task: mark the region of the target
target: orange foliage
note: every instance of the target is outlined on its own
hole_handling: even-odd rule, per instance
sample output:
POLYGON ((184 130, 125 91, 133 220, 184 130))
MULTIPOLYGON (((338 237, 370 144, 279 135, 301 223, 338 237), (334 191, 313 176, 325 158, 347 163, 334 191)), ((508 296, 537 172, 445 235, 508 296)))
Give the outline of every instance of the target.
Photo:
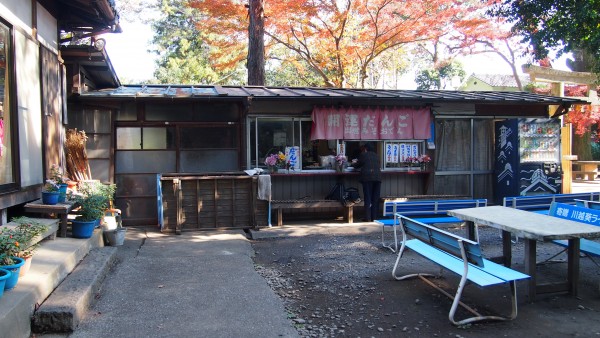
POLYGON ((591 130, 591 126, 600 122, 600 105, 574 105, 566 116, 565 122, 572 124, 577 135, 582 135, 591 130))
MULTIPOLYGON (((365 79, 369 64, 386 50, 401 45, 438 38, 458 29, 466 36, 481 34, 488 23, 478 14, 487 5, 485 1, 471 0, 412 0, 408 1, 388 0, 264 0, 266 45, 280 44, 292 51, 322 77, 324 85, 342 87, 347 86, 349 75, 359 76, 359 85, 365 79)), ((246 55, 248 19, 246 0, 190 0, 189 4, 205 13, 205 19, 198 23, 198 29, 209 37, 210 43, 220 50, 213 57, 218 60, 217 68, 244 59, 246 55)), ((463 37, 466 43, 470 40, 463 37)))

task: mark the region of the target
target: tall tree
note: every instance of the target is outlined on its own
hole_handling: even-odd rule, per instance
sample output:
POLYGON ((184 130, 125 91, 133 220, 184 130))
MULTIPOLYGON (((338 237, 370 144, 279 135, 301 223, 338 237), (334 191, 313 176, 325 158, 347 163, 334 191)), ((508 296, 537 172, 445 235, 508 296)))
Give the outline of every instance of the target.
MULTIPOLYGON (((468 0, 419 0, 405 1, 383 0, 289 0, 269 2, 264 8, 265 16, 265 34, 268 38, 267 46, 277 44, 285 46, 314 70, 322 79, 324 85, 344 87, 356 83, 358 87, 364 87, 369 71, 369 67, 382 53, 391 48, 429 39, 451 30, 466 21, 471 22, 472 18, 467 15, 487 5, 487 2, 468 0), (354 73, 358 75, 357 81, 349 82, 349 76, 354 73)), ((190 0, 189 5, 199 9, 204 15, 198 23, 199 27, 208 32, 211 44, 217 47, 220 54, 232 56, 231 61, 243 59, 247 52, 242 42, 248 34, 244 27, 248 27, 248 14, 243 6, 247 3, 242 0, 190 0)))
POLYGON ((244 74, 240 67, 225 67, 217 69, 212 66, 210 58, 211 46, 205 43, 206 38, 201 31, 197 30, 195 24, 200 18, 200 12, 193 8, 185 6, 186 0, 161 0, 160 9, 161 16, 153 22, 152 26, 155 32, 152 42, 155 47, 153 51, 159 55, 155 77, 159 83, 202 84, 216 84, 226 81, 230 83, 242 83, 244 74))
POLYGON ((453 81, 454 77, 458 77, 461 83, 465 76, 465 72, 461 63, 455 61, 445 64, 439 64, 432 68, 423 70, 417 74, 415 80, 418 90, 433 90, 448 89, 448 87, 453 81))
POLYGON ((265 62, 264 29, 264 13, 263 0, 249 0, 249 25, 248 29, 249 33, 248 55, 247 59, 248 77, 248 85, 256 85, 263 86, 265 83, 265 62))
POLYGON ((514 24, 513 29, 516 33, 523 35, 531 44, 534 48, 530 51, 539 60, 543 59, 548 56, 549 51, 554 49, 559 51, 559 55, 565 52, 574 52, 581 51, 585 54, 591 55, 591 65, 593 70, 600 75, 600 0, 504 0, 496 6, 491 13, 496 16, 502 17, 514 24))

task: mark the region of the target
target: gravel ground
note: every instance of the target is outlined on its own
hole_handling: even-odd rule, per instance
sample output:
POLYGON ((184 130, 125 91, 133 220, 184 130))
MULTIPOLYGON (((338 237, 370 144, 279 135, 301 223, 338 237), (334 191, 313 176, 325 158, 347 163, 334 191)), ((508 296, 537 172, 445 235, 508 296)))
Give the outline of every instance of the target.
MULTIPOLYGON (((289 317, 302 337, 487 337, 491 336, 548 337, 600 337, 600 268, 588 258, 581 259, 581 275, 579 298, 563 294, 539 296, 535 302, 528 302, 523 294, 525 284, 520 281, 517 288, 519 313, 515 320, 506 322, 488 322, 456 327, 448 321, 451 300, 419 279, 395 281, 391 274, 397 255, 382 247, 379 229, 376 225, 369 226, 371 230, 358 233, 352 226, 338 227, 336 231, 315 231, 320 227, 316 224, 314 234, 303 234, 252 240, 256 254, 254 260, 256 268, 270 286, 284 301, 289 317)), ((510 310, 510 295, 508 286, 496 286, 482 289, 469 284, 463 293, 462 301, 484 314, 508 314, 510 310)), ((412 252, 408 252, 402 257, 400 270, 407 273, 422 272, 438 273, 440 269, 434 264, 412 252)), ((488 258, 501 254, 501 240, 498 230, 482 226, 480 230, 480 241, 484 253, 488 258)), ((558 281, 566 275, 566 263, 541 265, 538 269, 538 280, 558 281)), ((454 295, 459 279, 454 273, 444 272, 440 278, 434 280, 435 284, 454 295)), ((513 268, 523 271, 523 242, 519 241, 513 248, 513 268)), ((540 243, 538 247, 538 261, 548 258, 561 249, 556 245, 540 243)), ((450 226, 446 229, 464 236, 464 228, 450 226)), ((464 318, 470 314, 459 309, 456 319, 464 318)), ((566 260, 566 255, 562 254, 556 258, 566 260)))

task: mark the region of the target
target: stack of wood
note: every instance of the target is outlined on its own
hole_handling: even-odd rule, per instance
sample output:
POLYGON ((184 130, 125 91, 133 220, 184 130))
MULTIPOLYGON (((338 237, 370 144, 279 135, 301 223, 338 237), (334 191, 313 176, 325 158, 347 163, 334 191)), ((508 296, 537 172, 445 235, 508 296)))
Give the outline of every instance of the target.
POLYGON ((92 178, 86 151, 86 145, 87 137, 84 131, 77 131, 77 129, 68 129, 66 133, 66 140, 65 147, 68 177, 75 181, 91 180, 92 178))

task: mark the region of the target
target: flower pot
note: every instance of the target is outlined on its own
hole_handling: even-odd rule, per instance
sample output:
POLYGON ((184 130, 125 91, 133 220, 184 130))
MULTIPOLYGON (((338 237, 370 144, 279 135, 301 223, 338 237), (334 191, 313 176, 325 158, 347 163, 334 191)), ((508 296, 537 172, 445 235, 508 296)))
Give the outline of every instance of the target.
POLYGON ((68 186, 69 185, 64 183, 59 185, 59 192, 58 203, 64 203, 66 200, 66 195, 68 186))
POLYGON ((10 257, 13 259, 14 263, 11 265, 0 265, 0 268, 3 269, 9 270, 11 272, 11 276, 5 281, 4 290, 9 290, 15 287, 18 281, 20 268, 24 265, 25 261, 24 259, 17 257, 10 257))
POLYGON ((104 232, 105 240, 106 244, 110 245, 111 246, 119 246, 124 244, 125 237, 127 228, 117 228, 117 229, 104 232))
POLYGON ((54 205, 58 203, 58 201, 60 193, 58 192, 51 192, 43 191, 42 194, 42 203, 48 205, 54 205))
POLYGON ((92 236, 94 228, 96 227, 97 222, 96 220, 88 221, 83 221, 73 220, 72 223, 72 236, 75 238, 89 238, 92 236))
POLYGON ((12 272, 6 269, 0 268, 0 298, 1 298, 4 292, 4 288, 7 280, 11 277, 12 273, 12 272))
POLYGON ((23 258, 25 262, 24 263, 21 267, 19 271, 19 275, 20 277, 25 276, 28 271, 30 270, 32 259, 33 256, 30 256, 26 257, 21 257, 23 258))

